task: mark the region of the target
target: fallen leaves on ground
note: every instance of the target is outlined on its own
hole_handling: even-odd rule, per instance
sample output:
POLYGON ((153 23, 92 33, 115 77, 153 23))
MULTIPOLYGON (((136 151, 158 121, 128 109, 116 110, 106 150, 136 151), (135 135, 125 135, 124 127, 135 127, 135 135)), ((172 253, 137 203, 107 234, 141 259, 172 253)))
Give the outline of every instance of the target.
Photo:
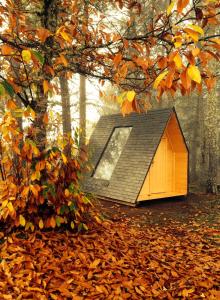
POLYGON ((57 300, 66 299, 82 300, 87 299, 176 299, 220 299, 219 287, 220 275, 220 258, 218 245, 210 240, 212 236, 216 238, 220 234, 217 230, 199 227, 194 229, 183 225, 173 225, 165 227, 146 227, 142 230, 124 223, 115 222, 92 230, 85 234, 75 234, 68 232, 58 232, 12 233, 0 246, 0 299, 53 299, 57 300))

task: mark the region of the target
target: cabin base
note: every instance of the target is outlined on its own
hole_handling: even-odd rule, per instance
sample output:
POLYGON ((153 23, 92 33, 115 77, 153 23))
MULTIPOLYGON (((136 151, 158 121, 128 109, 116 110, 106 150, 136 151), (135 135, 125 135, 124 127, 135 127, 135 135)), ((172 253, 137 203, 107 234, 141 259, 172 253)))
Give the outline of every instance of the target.
POLYGON ((170 193, 161 193, 148 195, 146 196, 142 195, 141 198, 139 195, 138 202, 141 202, 151 200, 155 200, 165 198, 178 197, 182 196, 186 196, 188 195, 184 192, 182 192, 176 193, 178 192, 172 193, 168 192, 170 193))

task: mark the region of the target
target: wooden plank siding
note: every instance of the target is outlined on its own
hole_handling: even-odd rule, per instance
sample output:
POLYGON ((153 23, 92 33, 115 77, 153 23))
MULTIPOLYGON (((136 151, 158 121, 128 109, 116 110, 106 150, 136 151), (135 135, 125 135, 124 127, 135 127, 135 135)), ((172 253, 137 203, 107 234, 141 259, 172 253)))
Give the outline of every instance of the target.
POLYGON ((152 200, 153 199, 164 198, 183 195, 187 194, 188 166, 188 151, 181 131, 176 117, 175 113, 172 113, 154 157, 150 168, 142 188, 138 197, 138 201, 152 200))

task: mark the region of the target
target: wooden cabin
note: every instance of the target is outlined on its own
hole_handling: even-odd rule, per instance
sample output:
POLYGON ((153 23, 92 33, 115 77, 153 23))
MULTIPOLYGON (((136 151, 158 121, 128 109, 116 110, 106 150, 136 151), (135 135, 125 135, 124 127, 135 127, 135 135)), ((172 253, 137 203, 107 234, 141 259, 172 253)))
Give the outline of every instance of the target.
POLYGON ((86 191, 94 193, 100 198, 118 202, 134 206, 143 201, 178 196, 183 196, 187 195, 188 189, 188 149, 178 119, 177 115, 174 109, 162 109, 160 110, 151 110, 144 114, 140 114, 134 113, 125 117, 119 114, 106 116, 101 117, 96 127, 90 140, 91 158, 93 168, 86 178, 84 187, 86 191))

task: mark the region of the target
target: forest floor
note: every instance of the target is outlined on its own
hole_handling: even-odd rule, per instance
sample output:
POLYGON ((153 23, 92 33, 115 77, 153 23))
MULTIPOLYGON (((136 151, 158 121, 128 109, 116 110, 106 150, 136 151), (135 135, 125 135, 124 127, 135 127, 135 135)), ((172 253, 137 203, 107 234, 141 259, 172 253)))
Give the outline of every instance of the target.
POLYGON ((184 224, 205 224, 212 227, 220 226, 220 194, 219 196, 203 194, 191 194, 187 197, 176 197, 157 200, 146 201, 135 207, 126 206, 106 201, 99 201, 97 204, 105 217, 115 221, 126 220, 131 224, 140 227, 151 225, 158 225, 162 226, 171 225, 169 224, 178 222, 184 224))
POLYGON ((201 299, 216 300, 220 299, 220 240, 219 219, 220 197, 216 197, 204 195, 192 195, 185 199, 176 199, 152 202, 147 202, 136 208, 129 207, 109 202, 99 202, 98 206, 102 213, 109 221, 93 227, 87 232, 78 234, 67 231, 54 231, 29 233, 15 232, 7 236, 0 232, 0 300, 6 299, 13 300, 25 299, 54 300, 72 299, 77 300, 109 300, 169 299, 201 299))

